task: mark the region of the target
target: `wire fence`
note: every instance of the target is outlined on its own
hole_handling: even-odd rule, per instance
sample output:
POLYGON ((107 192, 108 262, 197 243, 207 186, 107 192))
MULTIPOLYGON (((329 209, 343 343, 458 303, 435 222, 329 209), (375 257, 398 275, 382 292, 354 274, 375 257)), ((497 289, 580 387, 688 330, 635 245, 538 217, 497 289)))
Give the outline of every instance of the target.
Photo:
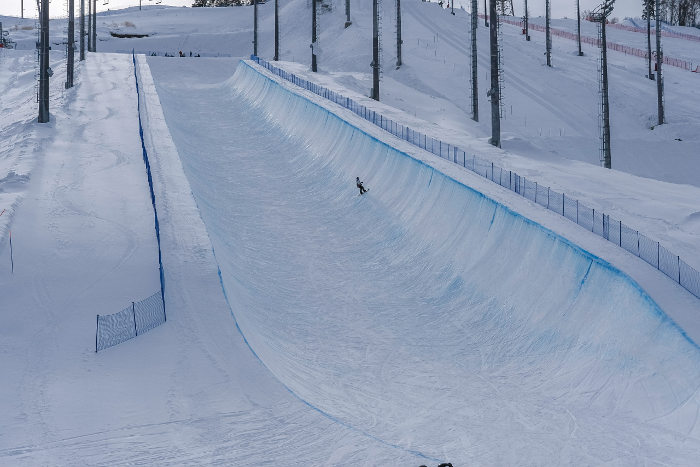
POLYGON ((116 313, 108 315, 97 315, 96 346, 96 352, 114 346, 144 333, 165 322, 166 318, 162 295, 160 291, 139 302, 132 302, 132 305, 116 313))
POLYGON ((600 211, 590 208, 577 200, 499 166, 490 161, 465 152, 456 146, 431 137, 390 119, 338 93, 279 68, 256 56, 250 58, 274 74, 292 83, 338 104, 396 136, 418 147, 464 167, 552 211, 557 213, 641 258, 678 283, 696 297, 700 299, 700 273, 668 249, 636 230, 600 211))
MULTIPOLYGON (((648 59, 648 54, 646 50, 606 41, 607 49, 624 53, 627 55, 631 55, 646 59, 648 59)), ((698 65, 692 62, 663 55, 662 59, 663 63, 672 66, 694 72, 698 70, 698 65)), ((550 28, 550 33, 553 35, 576 41, 578 36, 574 33, 553 28, 550 28)), ((581 42, 600 47, 600 39, 581 35, 581 42)), ((499 17, 500 21, 522 28, 524 25, 522 21, 505 17, 499 17)), ((545 32, 545 27, 534 23, 528 23, 529 29, 538 31, 545 32)), ((652 52, 652 58, 656 54, 652 52)))

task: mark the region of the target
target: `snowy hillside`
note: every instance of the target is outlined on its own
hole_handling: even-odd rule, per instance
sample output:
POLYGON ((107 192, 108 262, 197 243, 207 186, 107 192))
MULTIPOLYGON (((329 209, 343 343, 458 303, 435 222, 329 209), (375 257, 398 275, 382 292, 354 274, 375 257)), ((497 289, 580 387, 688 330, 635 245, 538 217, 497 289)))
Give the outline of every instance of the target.
MULTIPOLYGON (((697 201, 700 197, 700 185, 697 175, 700 171, 700 113, 700 74, 665 66, 667 125, 656 127, 656 83, 644 78, 648 67, 644 59, 615 52, 609 52, 613 172, 600 168, 598 117, 598 50, 584 44, 584 57, 575 56, 576 43, 554 36, 553 69, 544 66, 544 34, 532 31, 532 42, 525 42, 518 28, 504 23, 504 92, 503 151, 493 149, 487 142, 490 132, 490 107, 484 91, 480 94, 480 124, 471 121, 469 93, 468 14, 458 10, 454 16, 432 3, 408 2, 403 7, 403 67, 395 71, 394 13, 390 4, 385 5, 382 43, 384 68, 380 94, 382 103, 403 111, 401 119, 429 134, 467 149, 609 214, 663 242, 700 269, 696 253, 700 242, 697 201), (673 183, 657 183, 649 179, 673 183)), ((98 51, 132 51, 176 55, 181 50, 187 55, 248 57, 252 51, 252 7, 195 9, 150 7, 107 12, 98 19, 98 51), (147 34, 144 38, 121 39, 112 37, 109 32, 147 34)), ((319 17, 320 39, 319 71, 312 79, 355 97, 368 95, 371 84, 371 3, 360 3, 351 10, 353 26, 344 30, 345 13, 342 2, 335 2, 331 11, 322 9, 319 17)), ((305 0, 284 1, 280 9, 281 60, 296 62, 286 68, 301 73, 310 67, 310 9, 305 0)), ((273 54, 273 1, 260 6, 259 56, 270 59, 273 54)), ((700 42, 663 37, 664 54, 700 64, 700 42)), ((488 31, 480 26, 479 74, 483 90, 489 78, 488 31)), ((644 34, 609 28, 608 40, 644 49, 644 34)), ((11 32, 21 48, 32 48, 35 40, 32 30, 11 32)), ((575 20, 555 20, 555 28, 575 32, 575 20)), ((55 44, 60 42, 65 27, 57 20, 52 30, 55 44)), ((583 22, 583 35, 595 36, 595 25, 583 22)), ((533 18, 532 23, 542 23, 542 18, 533 18)), ((21 23, 32 27, 32 19, 21 23)))
MULTIPOLYGON (((700 301, 645 262, 546 209, 386 133, 353 114, 239 59, 252 52, 252 8, 191 9, 150 7, 99 14, 97 52, 77 67, 76 88, 64 90, 63 20, 52 21, 51 123, 36 124, 34 21, 2 17, 19 49, 0 51, 0 341, 0 411, 0 465, 438 465, 515 465, 650 464, 691 465, 699 455, 700 301), (166 324, 105 352, 95 353, 95 315, 113 313, 159 289, 158 252, 139 132, 139 114, 153 175, 165 275, 166 324), (353 178, 359 174, 371 189, 359 198, 353 178)), ((352 26, 344 29, 344 2, 320 13, 319 74, 309 71, 310 3, 291 0, 280 8, 283 68, 349 96, 388 117, 463 148, 611 214, 652 237, 700 270, 700 74, 666 66, 667 125, 655 126, 655 83, 645 78, 646 61, 610 51, 614 171, 598 167, 597 50, 586 45, 580 58, 574 42, 554 37, 554 68, 544 66, 544 35, 534 32, 527 43, 516 26, 503 25, 506 99, 503 150, 488 145, 490 113, 484 90, 479 124, 469 116, 468 14, 417 1, 403 3, 404 66, 395 69, 392 4, 385 1, 381 103, 370 100, 371 2, 352 3, 352 26)), ((272 59, 273 1, 260 6, 260 56, 272 59)), ((700 63, 700 43, 664 37, 665 54, 700 63)), ((487 29, 479 27, 479 75, 483 89, 488 80, 487 29)), ((643 48, 644 34, 610 28, 609 40, 643 48)), ((574 22, 560 19, 554 26, 571 32, 574 22)))

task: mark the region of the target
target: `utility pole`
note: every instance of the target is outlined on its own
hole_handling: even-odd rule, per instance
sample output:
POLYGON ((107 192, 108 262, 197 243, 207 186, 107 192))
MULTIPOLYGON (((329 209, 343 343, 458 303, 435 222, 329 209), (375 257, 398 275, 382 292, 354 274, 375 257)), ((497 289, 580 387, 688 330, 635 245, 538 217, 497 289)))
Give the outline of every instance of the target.
POLYGON ((254 0, 254 26, 253 49, 253 55, 257 57, 258 56, 257 47, 258 41, 257 43, 258 20, 258 4, 257 0, 254 0))
POLYGON ((21 18, 24 19, 24 13, 23 0, 21 0, 21 18))
POLYGON ((349 27, 352 23, 350 17, 350 0, 345 0, 346 17, 345 28, 349 27))
POLYGON ((402 64, 402 54, 401 50, 402 42, 402 36, 401 15, 400 0, 396 0, 396 13, 397 35, 397 61, 396 65, 398 69, 402 64))
POLYGON ((602 83, 601 88, 602 96, 603 124, 603 137, 604 167, 606 168, 611 168, 611 149, 610 145, 611 139, 610 131, 609 108, 607 61, 606 22, 605 18, 601 23, 602 33, 602 83))
POLYGON ((551 38, 550 21, 551 17, 550 12, 551 11, 550 6, 550 0, 546 0, 545 8, 546 8, 545 15, 546 13, 546 56, 547 66, 551 67, 551 38))
POLYGON ((656 76, 657 86, 658 121, 659 126, 665 122, 664 106, 663 97, 664 92, 663 87, 662 67, 663 59, 663 53, 661 45, 660 13, 660 0, 656 0, 655 5, 655 17, 656 39, 656 62, 657 72, 656 76))
POLYGON ((652 71, 652 62, 651 39, 650 37, 651 33, 651 17, 654 13, 651 9, 649 4, 647 0, 644 7, 643 17, 645 17, 647 25, 647 38, 648 72, 647 78, 654 81, 655 77, 652 71))
POLYGON ((41 4, 41 8, 39 12, 41 29, 40 34, 40 47, 39 56, 40 60, 39 91, 39 108, 38 123, 49 123, 49 80, 51 75, 49 65, 49 0, 40 0, 41 4))
POLYGON ((279 19, 278 4, 278 0, 275 0, 275 10, 274 14, 275 18, 275 30, 274 34, 275 38, 275 42, 274 61, 279 61, 279 19))
POLYGON ((84 61, 85 59, 85 18, 85 0, 80 0, 80 6, 81 10, 80 19, 80 61, 84 61))
POLYGON ((615 0, 604 0, 602 4, 591 13, 591 20, 599 24, 599 34, 601 53, 601 62, 600 89, 602 126, 601 131, 602 146, 601 151, 602 161, 604 168, 611 168, 611 141, 610 126, 608 84, 606 27, 607 18, 612 12, 615 0))
POLYGON ((312 72, 317 72, 317 60, 315 46, 316 48, 317 36, 317 23, 316 4, 317 0, 311 0, 312 4, 312 41, 311 45, 312 53, 312 72))
POLYGON ((485 27, 489 27, 488 19, 487 0, 484 0, 484 21, 485 27))
POLYGON ((496 7, 497 0, 490 0, 490 10, 489 8, 491 22, 490 27, 490 43, 491 65, 491 87, 487 94, 490 98, 491 103, 492 125, 492 136, 489 142, 494 146, 501 147, 500 136, 500 94, 499 71, 500 66, 498 36, 498 19, 496 7))
POLYGON ((93 16, 92 27, 92 52, 96 52, 97 33, 96 32, 96 18, 97 0, 92 0, 93 2, 93 7, 92 12, 93 16))
POLYGON ((477 45, 478 10, 478 0, 472 0, 471 15, 471 87, 472 119, 477 122, 479 121, 478 108, 478 78, 477 45))
POLYGON ((74 0, 68 0, 68 30, 67 53, 67 77, 65 85, 66 89, 73 87, 74 69, 74 0))
POLYGON ((524 21, 524 32, 526 36, 526 41, 530 41, 531 39, 529 35, 529 14, 527 0, 525 0, 525 4, 524 7, 525 9, 523 21, 524 21))
POLYGON ((577 32, 578 52, 578 56, 582 56, 584 55, 582 51, 581 42, 581 25, 580 4, 580 0, 577 0, 577 32))
POLYGON ((373 85, 371 98, 379 101, 379 76, 380 66, 379 59, 380 61, 379 52, 379 30, 378 7, 378 0, 373 0, 373 59, 372 63, 373 71, 373 85))
POLYGON ((92 33, 91 35, 92 27, 92 0, 86 0, 88 3, 88 19, 87 42, 87 48, 88 52, 92 52, 92 33))

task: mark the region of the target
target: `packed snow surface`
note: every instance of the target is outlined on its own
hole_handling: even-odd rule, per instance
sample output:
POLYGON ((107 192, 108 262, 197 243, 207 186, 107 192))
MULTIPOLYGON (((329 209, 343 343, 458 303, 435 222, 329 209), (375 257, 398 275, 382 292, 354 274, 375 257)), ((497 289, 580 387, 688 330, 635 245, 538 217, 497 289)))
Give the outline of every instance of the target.
MULTIPOLYGON (((92 54, 77 68, 76 89, 64 90, 65 58, 60 49, 62 26, 53 26, 51 124, 35 124, 34 59, 31 50, 0 51, 0 317, 1 409, 0 465, 191 465, 195 464, 288 465, 467 465, 694 464, 700 453, 700 366, 698 301, 646 263, 555 214, 391 136, 355 116, 237 59, 137 57, 135 71, 130 54, 92 54), (167 324, 100 354, 94 354, 95 314, 113 313, 159 289, 155 235, 138 127, 139 108, 156 191, 165 273, 167 324), (353 183, 359 175, 371 191, 360 198, 353 183), (139 107, 133 73, 137 71, 141 91, 139 107)), ((612 100, 615 171, 597 168, 596 49, 577 58, 574 43, 555 40, 555 69, 542 67, 542 36, 529 43, 504 24, 507 102, 503 151, 488 147, 488 101, 481 95, 481 124, 468 118, 466 13, 453 16, 431 4, 404 2, 404 66, 384 68, 381 104, 369 100, 371 48, 368 4, 353 9, 353 26, 343 30, 343 8, 321 14, 321 74, 287 60, 279 65, 354 98, 411 127, 460 146, 612 214, 662 242, 698 269, 700 226, 698 219, 698 75, 666 67, 668 124, 654 129, 655 83, 644 79, 645 61, 611 53, 611 79, 619 94, 612 100)), ((250 53, 252 9, 157 9, 108 12, 98 19, 100 50, 244 56, 250 53), (113 39, 109 30, 150 34, 142 39, 113 39)), ((305 1, 284 4, 282 59, 307 62, 310 24, 305 1)), ((22 49, 34 47, 33 20, 3 19, 22 49)), ((272 1, 261 6, 261 56, 271 57, 272 1)), ((698 49, 676 39, 667 41, 666 53, 695 61, 698 49)), ((639 33, 610 30, 610 38, 623 43, 626 36, 639 33)), ((392 63, 390 40, 385 40, 383 63, 392 63)), ((480 74, 486 69, 487 47, 479 50, 480 74)), ((486 44, 487 29, 479 28, 480 44, 486 44)))
POLYGON ((251 349, 281 382, 310 405, 379 439, 456 463, 516 463, 523 454, 536 465, 558 459, 560 463, 643 462, 667 457, 680 464, 700 451, 695 415, 698 409, 699 350, 632 281, 608 265, 426 165, 401 154, 317 106, 291 94, 244 63, 230 80, 214 83, 182 82, 183 69, 201 68, 207 64, 152 58, 149 62, 172 134, 212 242, 232 311, 251 349), (360 198, 353 183, 356 174, 365 180, 371 191, 360 198), (184 119, 180 116, 206 114, 208 119, 184 119), (673 441, 683 432, 682 448, 673 441))

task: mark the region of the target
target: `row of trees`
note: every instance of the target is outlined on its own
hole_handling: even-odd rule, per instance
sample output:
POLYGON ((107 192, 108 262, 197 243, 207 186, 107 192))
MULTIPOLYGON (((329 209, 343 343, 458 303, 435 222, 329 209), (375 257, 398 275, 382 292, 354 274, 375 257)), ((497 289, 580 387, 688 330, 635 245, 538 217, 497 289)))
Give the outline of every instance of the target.
MULTIPOLYGON (((661 0, 661 18, 665 21, 673 25, 688 26, 692 26, 697 25, 697 21, 700 14, 700 0, 661 0)), ((648 3, 644 0, 643 0, 643 3, 648 3)))

